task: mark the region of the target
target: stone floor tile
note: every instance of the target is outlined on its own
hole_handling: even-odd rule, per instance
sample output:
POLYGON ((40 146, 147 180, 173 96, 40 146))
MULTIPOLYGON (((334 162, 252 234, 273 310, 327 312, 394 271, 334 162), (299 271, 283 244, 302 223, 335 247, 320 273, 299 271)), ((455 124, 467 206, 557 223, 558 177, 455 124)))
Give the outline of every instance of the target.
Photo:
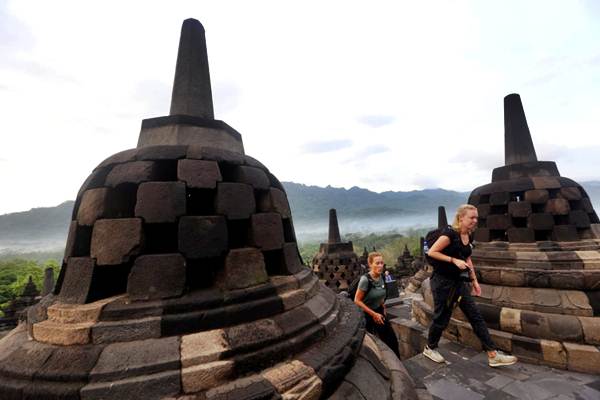
POLYGON ((485 400, 521 400, 505 392, 500 389, 493 389, 485 394, 485 400))
POLYGON ((484 383, 496 389, 499 389, 514 381, 515 380, 511 378, 506 376, 501 375, 497 375, 484 383))
POLYGON ((598 379, 590 383, 587 383, 586 386, 588 386, 596 390, 600 391, 600 379, 598 379))
POLYGON ((452 400, 456 399, 467 400, 479 400, 484 399, 484 395, 473 391, 468 388, 459 385, 446 379, 441 379, 433 381, 427 382, 426 386, 432 396, 436 396, 443 400, 452 400))
POLYGON ((566 380, 560 376, 556 376, 552 378, 536 379, 530 379, 526 382, 531 383, 541 387, 555 395, 570 395, 575 392, 581 389, 581 384, 566 380))
POLYGON ((539 386, 532 383, 526 382, 520 381, 522 382, 514 382, 505 386, 502 390, 503 391, 522 400, 544 400, 549 398, 553 396, 554 394, 543 388, 539 386))
POLYGON ((577 392, 576 393, 576 399, 587 400, 596 400, 600 399, 600 391, 594 389, 588 386, 583 386, 582 389, 577 392))

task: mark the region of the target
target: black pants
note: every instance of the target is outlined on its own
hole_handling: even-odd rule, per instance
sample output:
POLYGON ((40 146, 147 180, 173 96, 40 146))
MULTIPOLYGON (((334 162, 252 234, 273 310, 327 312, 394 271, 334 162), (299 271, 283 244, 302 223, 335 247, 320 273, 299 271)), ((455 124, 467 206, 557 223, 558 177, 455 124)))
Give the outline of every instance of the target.
POLYGON ((432 323, 429 329, 428 345, 431 349, 436 348, 441 337, 443 331, 449 324, 452 312, 457 301, 460 308, 465 315, 472 327, 474 332, 481 342, 483 349, 487 351, 491 351, 497 349, 491 338, 485 322, 470 293, 471 287, 469 283, 462 281, 456 281, 434 273, 431 279, 431 290, 433 295, 434 305, 434 311, 432 323))
MULTIPOLYGON (((398 341, 392 327, 387 318, 388 317, 384 318, 384 325, 377 324, 369 314, 364 313, 366 321, 366 330, 370 333, 380 338, 396 355, 400 360, 400 355, 398 345, 398 341)), ((378 308, 373 310, 377 313, 384 315, 384 311, 382 306, 378 308)))

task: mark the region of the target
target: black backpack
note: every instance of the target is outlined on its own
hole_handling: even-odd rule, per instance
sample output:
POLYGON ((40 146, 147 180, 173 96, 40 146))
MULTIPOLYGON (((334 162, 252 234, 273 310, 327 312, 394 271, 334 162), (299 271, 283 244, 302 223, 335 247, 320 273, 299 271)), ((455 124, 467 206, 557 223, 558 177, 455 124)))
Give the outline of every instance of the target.
MULTIPOLYGON (((360 280, 362 276, 366 276, 368 281, 368 285, 367 292, 368 293, 373 285, 373 280, 369 274, 369 273, 362 274, 355 278, 349 286, 348 291, 348 296, 353 302, 358 289, 358 285, 360 280)), ((382 277, 386 291, 386 296, 383 300, 387 299, 387 283, 384 276, 382 276, 382 277)))
MULTIPOLYGON (((448 229, 452 232, 456 232, 449 224, 448 226, 435 229, 428 232, 425 237, 424 248, 426 248, 425 255, 428 263, 433 266, 436 267, 442 262, 430 257, 427 253, 428 251, 439 238, 446 229, 448 229)), ((461 240, 459 234, 454 234, 449 238, 453 242, 458 242, 461 240)))

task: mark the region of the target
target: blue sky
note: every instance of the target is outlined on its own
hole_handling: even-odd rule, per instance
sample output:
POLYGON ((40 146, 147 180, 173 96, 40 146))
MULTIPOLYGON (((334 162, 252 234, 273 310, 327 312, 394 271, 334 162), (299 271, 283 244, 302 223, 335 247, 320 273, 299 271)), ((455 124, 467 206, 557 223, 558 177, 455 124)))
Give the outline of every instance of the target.
POLYGON ((206 30, 216 118, 226 121, 243 135, 246 153, 264 162, 279 179, 314 185, 343 187, 360 186, 376 191, 418 189, 436 187, 466 191, 490 181, 492 168, 503 164, 503 96, 515 92, 521 95, 539 160, 556 160, 561 174, 582 181, 600 178, 600 1, 371 1, 299 1, 180 1, 167 3, 155 1, 0 1, 0 107, 2 118, 0 150, 0 181, 3 185, 0 213, 24 210, 37 206, 51 206, 75 197, 79 187, 94 167, 109 155, 136 145, 142 118, 167 115, 181 21, 189 16, 201 20, 206 30))

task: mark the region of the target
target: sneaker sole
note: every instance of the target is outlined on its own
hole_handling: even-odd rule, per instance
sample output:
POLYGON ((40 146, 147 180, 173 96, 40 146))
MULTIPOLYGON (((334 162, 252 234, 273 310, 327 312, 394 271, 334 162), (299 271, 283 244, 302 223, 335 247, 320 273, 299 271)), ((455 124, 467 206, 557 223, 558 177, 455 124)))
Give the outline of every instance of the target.
POLYGON ((514 360, 516 361, 500 363, 492 364, 488 364, 489 366, 494 368, 495 367, 508 366, 516 364, 516 362, 519 360, 514 360))
POLYGON ((422 353, 423 355, 432 361, 438 363, 445 363, 445 359, 444 359, 440 361, 435 360, 435 359, 428 355, 424 353, 422 353))

